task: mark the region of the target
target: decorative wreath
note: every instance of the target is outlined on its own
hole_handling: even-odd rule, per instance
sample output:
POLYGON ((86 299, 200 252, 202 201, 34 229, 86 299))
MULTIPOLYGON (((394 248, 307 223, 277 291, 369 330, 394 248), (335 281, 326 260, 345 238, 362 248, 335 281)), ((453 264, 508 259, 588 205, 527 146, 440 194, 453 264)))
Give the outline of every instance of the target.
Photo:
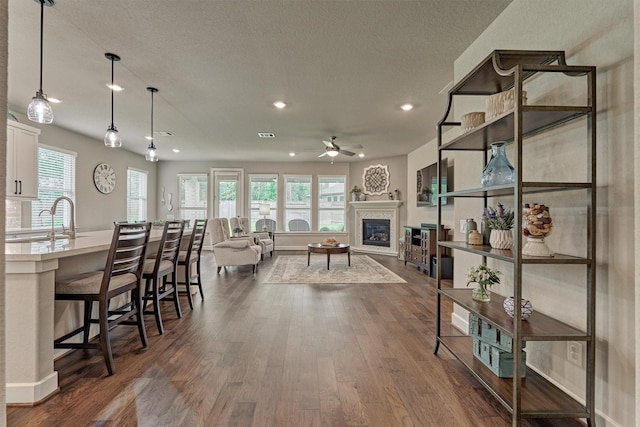
POLYGON ((389 178, 388 165, 372 165, 366 168, 365 169, 363 175, 363 181, 364 193, 372 195, 380 195, 388 193, 389 183, 389 178))

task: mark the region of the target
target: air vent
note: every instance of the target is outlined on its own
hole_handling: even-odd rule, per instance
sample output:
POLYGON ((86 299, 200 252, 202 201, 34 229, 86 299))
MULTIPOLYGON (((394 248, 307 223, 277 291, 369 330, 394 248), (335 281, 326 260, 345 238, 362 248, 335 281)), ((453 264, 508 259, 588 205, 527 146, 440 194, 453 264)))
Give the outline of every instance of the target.
POLYGON ((259 138, 275 138, 275 133, 269 132, 259 132, 258 134, 259 138))
POLYGON ((176 135, 169 131, 155 131, 155 134, 160 135, 158 136, 171 137, 176 135))

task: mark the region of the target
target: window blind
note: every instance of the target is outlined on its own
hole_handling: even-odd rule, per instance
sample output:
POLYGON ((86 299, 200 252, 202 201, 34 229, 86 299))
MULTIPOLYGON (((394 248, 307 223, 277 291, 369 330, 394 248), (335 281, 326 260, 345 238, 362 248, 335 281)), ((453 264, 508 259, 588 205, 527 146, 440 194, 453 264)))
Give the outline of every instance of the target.
POLYGON ((127 173, 127 220, 131 222, 138 221, 147 221, 147 176, 148 172, 131 168, 128 168, 127 173))
MULTIPOLYGON (((51 208, 55 199, 61 196, 66 196, 75 202, 75 187, 76 153, 63 151, 44 146, 39 146, 38 151, 38 201, 31 201, 31 228, 50 228, 52 219, 48 212, 51 208)), ((54 227, 59 227, 70 222, 70 207, 68 203, 62 203, 57 207, 55 218, 53 218, 54 227)))

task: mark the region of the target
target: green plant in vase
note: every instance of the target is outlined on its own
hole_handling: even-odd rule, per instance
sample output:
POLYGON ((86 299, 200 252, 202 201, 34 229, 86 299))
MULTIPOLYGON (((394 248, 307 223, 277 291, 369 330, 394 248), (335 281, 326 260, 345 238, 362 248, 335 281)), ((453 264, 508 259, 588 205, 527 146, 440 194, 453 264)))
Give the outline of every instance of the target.
POLYGON ((472 298, 477 301, 486 302, 490 301, 490 293, 488 288, 495 284, 500 283, 499 275, 502 274, 499 270, 494 270, 483 264, 475 267, 471 267, 467 275, 467 287, 472 283, 476 283, 476 287, 472 292, 472 298))
POLYGON ((356 185, 350 190, 352 201, 357 201, 359 198, 359 196, 362 191, 363 190, 356 185))
POLYGON ((484 210, 483 219, 486 223, 486 226, 490 229, 489 242, 492 247, 498 249, 511 249, 513 245, 513 234, 512 230, 514 225, 514 211, 510 209, 506 209, 501 203, 498 203, 498 208, 489 207, 484 210))

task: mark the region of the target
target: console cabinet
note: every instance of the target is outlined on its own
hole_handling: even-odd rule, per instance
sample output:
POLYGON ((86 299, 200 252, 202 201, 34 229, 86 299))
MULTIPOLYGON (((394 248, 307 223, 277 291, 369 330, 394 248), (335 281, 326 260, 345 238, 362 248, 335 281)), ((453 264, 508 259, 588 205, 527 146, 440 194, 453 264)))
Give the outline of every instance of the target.
MULTIPOLYGON (((584 300, 566 301, 585 314, 577 326, 562 321, 564 313, 554 307, 546 307, 545 314, 537 310, 526 320, 521 320, 522 310, 519 304, 515 305, 514 320, 506 314, 502 306, 503 295, 493 294, 491 302, 478 302, 472 299, 471 288, 465 287, 466 277, 454 277, 456 287, 442 286, 442 273, 439 268, 437 274, 437 322, 435 354, 441 345, 457 358, 512 415, 512 426, 520 426, 524 418, 585 418, 589 426, 595 426, 595 380, 596 220, 596 67, 566 65, 564 51, 517 51, 495 50, 449 91, 449 101, 443 118, 438 125, 438 158, 451 157, 454 152, 464 152, 466 161, 478 160, 480 166, 486 166, 491 142, 505 141, 513 147, 510 160, 515 169, 514 183, 476 188, 456 188, 435 197, 476 199, 479 213, 489 205, 495 206, 500 200, 515 212, 513 249, 505 250, 467 244, 463 241, 448 241, 442 232, 438 237, 438 247, 477 255, 479 263, 486 263, 487 259, 499 260, 509 266, 501 272, 510 278, 512 296, 517 301, 532 292, 528 282, 532 276, 523 274, 523 270, 533 271, 543 265, 547 274, 553 277, 556 290, 563 286, 577 287, 584 300), (585 230, 579 243, 585 247, 583 256, 556 253, 552 257, 523 256, 522 216, 524 203, 534 201, 544 202, 545 197, 555 197, 575 205, 575 215, 565 216, 565 221, 579 222, 585 230), (526 342, 583 342, 586 348, 584 394, 578 400, 525 364, 522 352, 513 350, 523 348, 526 342), (513 378, 500 378, 475 357, 472 350, 472 338, 450 330, 449 319, 443 322, 442 299, 453 302, 512 338, 513 368, 513 378), (489 97, 513 89, 513 104, 475 128, 464 133, 460 132, 461 121, 448 119, 455 100, 471 96, 489 97), (562 178, 563 174, 538 176, 532 167, 524 171, 523 164, 534 156, 543 161, 553 162, 552 147, 558 149, 569 141, 556 137, 573 130, 570 149, 575 158, 585 161, 577 178, 562 178), (541 91, 533 103, 522 100, 524 82, 531 83, 526 88, 541 91)), ((437 224, 442 224, 443 206, 437 205, 437 224)), ((415 241, 416 233, 406 233, 415 241)))
MULTIPOLYGON (((433 275, 432 267, 436 253, 437 247, 436 228, 436 224, 423 224, 419 226, 404 226, 404 241, 405 245, 404 264, 411 263, 426 274, 433 275)), ((443 238, 446 240, 449 229, 441 228, 443 238)))
POLYGON ((6 174, 6 197, 14 199, 37 199, 38 195, 38 139, 40 134, 40 130, 15 121, 7 120, 7 138, 6 151, 7 155, 6 174))

